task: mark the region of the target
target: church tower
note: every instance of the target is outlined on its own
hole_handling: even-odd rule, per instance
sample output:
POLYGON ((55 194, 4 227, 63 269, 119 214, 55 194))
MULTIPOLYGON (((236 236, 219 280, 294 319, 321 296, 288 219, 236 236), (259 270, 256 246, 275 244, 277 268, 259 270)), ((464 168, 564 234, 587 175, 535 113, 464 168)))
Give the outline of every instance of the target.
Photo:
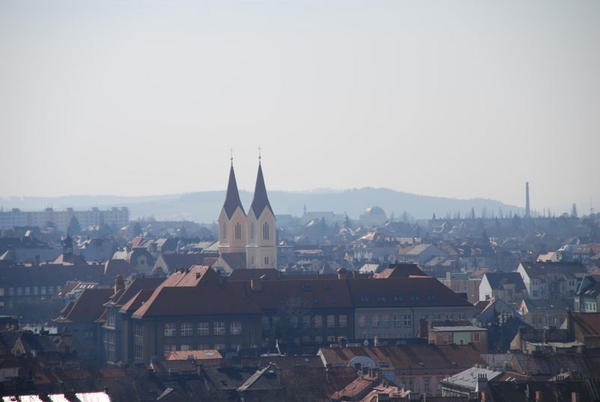
POLYGON ((246 262, 248 268, 277 268, 277 254, 275 216, 269 202, 265 185, 262 169, 260 155, 259 157, 259 164, 254 196, 251 206, 248 213, 246 226, 247 230, 246 262))
POLYGON ((233 162, 231 162, 230 172, 225 201, 218 219, 219 229, 219 240, 218 247, 220 254, 239 253, 245 253, 246 243, 246 215, 240 199, 233 166, 233 162))

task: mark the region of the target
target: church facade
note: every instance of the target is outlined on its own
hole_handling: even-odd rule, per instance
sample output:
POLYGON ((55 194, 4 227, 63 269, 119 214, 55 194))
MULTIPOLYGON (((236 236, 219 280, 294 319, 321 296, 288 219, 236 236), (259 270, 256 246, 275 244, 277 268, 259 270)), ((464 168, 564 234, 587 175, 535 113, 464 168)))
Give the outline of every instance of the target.
POLYGON ((219 259, 213 266, 218 269, 227 272, 237 269, 249 268, 254 269, 277 268, 276 221, 275 215, 269 202, 262 170, 262 166, 259 160, 258 170, 253 200, 247 215, 240 199, 233 164, 231 164, 225 201, 218 219, 219 231, 218 247, 219 251, 219 259))

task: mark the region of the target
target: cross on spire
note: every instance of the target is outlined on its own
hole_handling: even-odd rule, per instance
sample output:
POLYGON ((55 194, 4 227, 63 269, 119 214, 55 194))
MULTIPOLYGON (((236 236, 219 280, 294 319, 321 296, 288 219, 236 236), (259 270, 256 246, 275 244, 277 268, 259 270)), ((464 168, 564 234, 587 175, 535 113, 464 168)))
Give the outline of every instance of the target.
POLYGON ((261 151, 262 149, 259 145, 258 150, 258 156, 259 164, 261 164, 261 160, 262 158, 261 151))

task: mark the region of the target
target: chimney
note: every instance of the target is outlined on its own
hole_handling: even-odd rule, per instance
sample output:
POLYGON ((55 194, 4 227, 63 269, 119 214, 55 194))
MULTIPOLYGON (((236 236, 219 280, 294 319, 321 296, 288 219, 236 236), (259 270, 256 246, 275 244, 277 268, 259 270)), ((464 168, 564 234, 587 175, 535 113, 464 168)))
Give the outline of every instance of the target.
POLYGON ((535 394, 535 402, 542 402, 542 395, 541 391, 536 391, 535 394))
POLYGON ((527 181, 526 183, 526 204, 525 213, 525 217, 528 218, 530 217, 530 209, 529 190, 529 185, 527 181))
POLYGON ((339 268, 337 271, 338 279, 346 279, 347 277, 347 270, 343 268, 339 268))
POLYGON ((124 280, 122 275, 121 274, 117 274, 115 278, 114 291, 115 294, 124 289, 124 280))

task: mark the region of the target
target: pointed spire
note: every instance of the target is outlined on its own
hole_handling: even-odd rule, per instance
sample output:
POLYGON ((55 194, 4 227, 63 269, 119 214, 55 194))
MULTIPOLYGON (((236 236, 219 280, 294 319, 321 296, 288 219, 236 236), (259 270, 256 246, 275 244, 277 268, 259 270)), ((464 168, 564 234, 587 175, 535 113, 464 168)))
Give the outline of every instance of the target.
POLYGON ((231 157, 231 164, 230 169, 229 180, 226 194, 226 198, 223 207, 229 219, 230 219, 238 206, 244 211, 239 195, 238 189, 233 166, 233 157, 231 157))
POLYGON ((253 200, 251 205, 251 209, 253 210, 256 217, 258 218, 266 207, 273 212, 268 199, 266 188, 262 171, 262 167, 259 153, 259 164, 257 177, 253 200))

